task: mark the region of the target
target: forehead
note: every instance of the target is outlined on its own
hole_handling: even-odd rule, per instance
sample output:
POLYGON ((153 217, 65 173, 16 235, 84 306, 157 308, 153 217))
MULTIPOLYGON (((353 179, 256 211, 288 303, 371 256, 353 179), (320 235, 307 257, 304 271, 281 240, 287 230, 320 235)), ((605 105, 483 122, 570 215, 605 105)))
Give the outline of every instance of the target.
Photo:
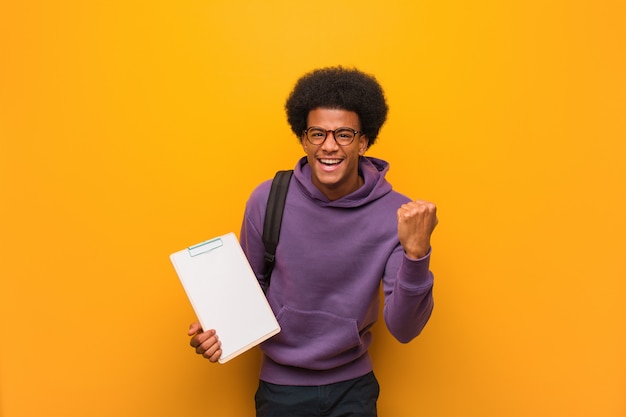
POLYGON ((307 126, 318 126, 329 130, 333 130, 339 127, 350 127, 356 130, 360 130, 360 123, 358 115, 355 112, 342 109, 317 108, 309 112, 307 120, 307 126))

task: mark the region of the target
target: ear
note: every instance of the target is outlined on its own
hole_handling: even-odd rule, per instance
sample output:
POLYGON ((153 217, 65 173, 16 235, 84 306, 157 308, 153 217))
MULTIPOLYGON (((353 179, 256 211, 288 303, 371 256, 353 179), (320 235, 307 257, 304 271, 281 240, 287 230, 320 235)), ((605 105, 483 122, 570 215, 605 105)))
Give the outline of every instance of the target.
POLYGON ((361 135, 359 138, 359 156, 363 156, 368 148, 369 140, 366 135, 361 135))

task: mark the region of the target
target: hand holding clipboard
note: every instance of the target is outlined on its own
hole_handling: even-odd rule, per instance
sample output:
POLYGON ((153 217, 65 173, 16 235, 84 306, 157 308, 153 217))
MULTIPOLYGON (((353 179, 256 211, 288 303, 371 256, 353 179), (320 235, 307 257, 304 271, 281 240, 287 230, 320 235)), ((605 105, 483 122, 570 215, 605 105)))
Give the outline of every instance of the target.
POLYGON ((281 331, 278 323, 234 233, 229 233, 172 254, 170 258, 173 265, 203 329, 214 329, 222 344, 222 354, 218 363, 224 363, 264 341, 281 331))

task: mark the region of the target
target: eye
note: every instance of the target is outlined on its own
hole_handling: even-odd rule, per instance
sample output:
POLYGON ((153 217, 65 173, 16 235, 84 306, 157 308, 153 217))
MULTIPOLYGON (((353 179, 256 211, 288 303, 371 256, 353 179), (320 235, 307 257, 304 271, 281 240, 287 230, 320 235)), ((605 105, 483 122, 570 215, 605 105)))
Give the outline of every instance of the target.
POLYGON ((307 137, 311 140, 322 140, 326 137, 326 133, 323 129, 317 128, 312 128, 307 131, 307 137))
POLYGON ((353 133, 351 130, 345 129, 341 129, 336 131, 336 136, 339 138, 350 139, 353 137, 353 133))

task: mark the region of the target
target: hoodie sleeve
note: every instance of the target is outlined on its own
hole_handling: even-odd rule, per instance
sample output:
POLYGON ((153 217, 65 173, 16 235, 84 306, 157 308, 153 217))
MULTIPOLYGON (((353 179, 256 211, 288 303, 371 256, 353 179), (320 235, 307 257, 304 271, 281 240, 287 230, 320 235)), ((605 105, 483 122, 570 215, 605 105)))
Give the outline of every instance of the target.
POLYGON ((433 284, 433 275, 429 268, 431 251, 423 258, 415 260, 408 258, 401 247, 395 250, 389 259, 383 283, 385 297, 384 316, 386 326, 395 338, 402 343, 407 343, 419 335, 431 316, 434 304, 432 292, 433 284))
POLYGON ((240 232, 240 243, 245 254, 261 286, 265 289, 264 277, 263 273, 265 265, 264 256, 265 250, 262 238, 262 233, 265 210, 267 202, 271 180, 263 183, 254 190, 246 204, 244 215, 240 232))

